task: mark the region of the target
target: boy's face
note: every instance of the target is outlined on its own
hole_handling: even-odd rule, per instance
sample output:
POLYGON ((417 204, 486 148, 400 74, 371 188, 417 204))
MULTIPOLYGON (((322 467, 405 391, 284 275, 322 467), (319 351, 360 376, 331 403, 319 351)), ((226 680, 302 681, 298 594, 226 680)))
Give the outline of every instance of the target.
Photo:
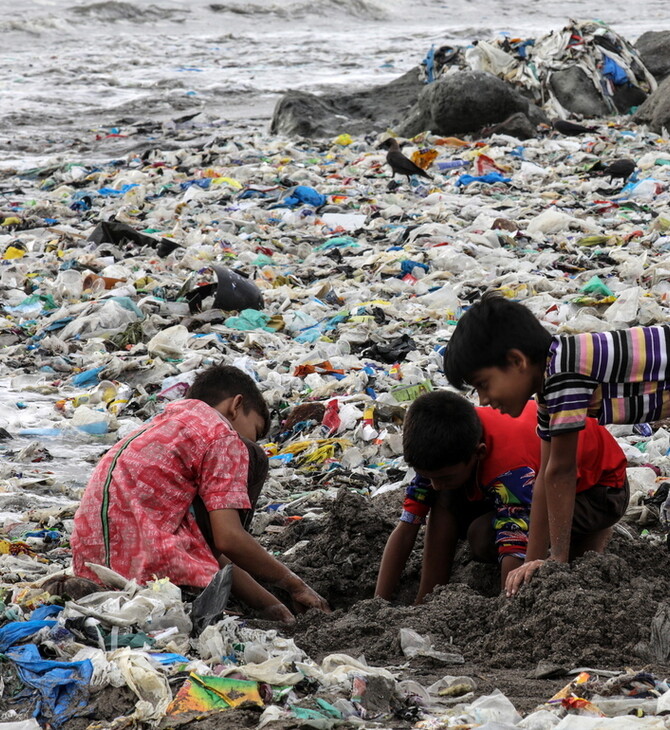
POLYGON ((473 478, 478 458, 478 453, 476 453, 467 461, 432 471, 416 470, 418 474, 422 477, 430 480, 433 488, 437 491, 444 491, 457 489, 463 486, 473 478))
POLYGON ((249 440, 256 442, 264 435, 266 428, 265 420, 257 411, 251 408, 245 413, 242 395, 237 394, 222 401, 214 408, 227 418, 231 425, 240 436, 249 440))
MULTIPOLYGON (((538 389, 538 374, 541 381, 541 371, 530 364, 525 356, 521 359, 513 355, 509 360, 509 364, 505 367, 496 366, 480 368, 473 373, 468 382, 476 389, 479 399, 480 405, 492 407, 515 418, 521 415, 529 399, 538 389)), ((515 354, 519 351, 510 351, 515 354)))
POLYGON ((232 425, 239 435, 247 439, 255 442, 259 440, 265 431, 265 419, 256 411, 251 408, 247 414, 242 409, 232 421, 232 425))

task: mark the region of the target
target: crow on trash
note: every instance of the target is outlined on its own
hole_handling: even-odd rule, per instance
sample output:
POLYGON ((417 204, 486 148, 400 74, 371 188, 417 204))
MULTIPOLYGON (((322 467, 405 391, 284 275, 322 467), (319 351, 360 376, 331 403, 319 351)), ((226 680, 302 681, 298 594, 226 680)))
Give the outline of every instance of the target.
POLYGON ((633 159, 622 158, 613 161, 609 165, 604 166, 599 161, 590 171, 602 177, 610 177, 610 183, 616 178, 620 178, 625 182, 635 170, 637 164, 633 159))
POLYGON ((413 162, 400 151, 399 145, 396 139, 389 137, 378 146, 388 149, 386 160, 393 172, 393 178, 395 181, 395 174, 406 175, 409 183, 412 175, 416 174, 429 179, 433 177, 413 162))
POLYGON ((597 127, 589 127, 565 120, 559 119, 553 120, 553 128, 561 134, 568 136, 577 136, 581 134, 597 131, 597 127))

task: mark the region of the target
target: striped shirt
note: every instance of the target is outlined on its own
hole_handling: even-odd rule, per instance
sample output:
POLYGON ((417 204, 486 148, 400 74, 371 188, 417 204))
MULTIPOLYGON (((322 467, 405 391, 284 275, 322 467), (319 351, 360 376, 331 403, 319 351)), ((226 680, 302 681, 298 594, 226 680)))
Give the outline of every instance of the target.
POLYGON ((670 415, 670 377, 669 366, 670 340, 670 325, 662 326, 638 327, 610 332, 590 333, 554 337, 550 348, 541 391, 537 394, 538 412, 538 435, 545 440, 561 434, 583 429, 588 415, 597 418, 600 423, 639 423, 659 420, 670 415))

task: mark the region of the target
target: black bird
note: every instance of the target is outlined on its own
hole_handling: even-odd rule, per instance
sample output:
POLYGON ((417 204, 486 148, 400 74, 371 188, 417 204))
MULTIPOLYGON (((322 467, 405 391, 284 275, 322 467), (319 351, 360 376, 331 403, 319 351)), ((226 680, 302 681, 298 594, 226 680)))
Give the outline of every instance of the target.
POLYGON ((553 126, 556 131, 567 136, 578 136, 585 133, 597 131, 597 127, 589 127, 565 120, 559 119, 553 121, 553 126))
POLYGON ((396 139, 390 137, 378 146, 388 149, 386 160, 392 170, 394 181, 396 173, 407 176, 408 182, 409 183, 412 175, 416 174, 432 180, 432 176, 413 162, 400 151, 399 145, 396 139))
POLYGON ((637 164, 633 159, 621 158, 614 161, 603 168, 602 163, 596 163, 591 171, 601 176, 610 178, 610 185, 615 178, 620 178, 625 182, 635 170, 637 164))

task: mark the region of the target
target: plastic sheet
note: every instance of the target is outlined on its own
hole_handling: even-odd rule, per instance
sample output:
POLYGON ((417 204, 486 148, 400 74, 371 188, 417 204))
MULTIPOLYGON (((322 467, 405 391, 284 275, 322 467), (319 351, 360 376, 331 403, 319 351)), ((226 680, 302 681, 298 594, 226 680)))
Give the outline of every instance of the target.
POLYGON ((88 703, 89 685, 93 672, 92 663, 86 659, 80 662, 59 662, 44 660, 35 645, 29 644, 21 647, 15 646, 5 652, 6 656, 17 665, 20 678, 24 683, 33 688, 39 694, 38 717, 44 722, 48 722, 55 728, 65 727, 69 720, 85 713, 88 703))

